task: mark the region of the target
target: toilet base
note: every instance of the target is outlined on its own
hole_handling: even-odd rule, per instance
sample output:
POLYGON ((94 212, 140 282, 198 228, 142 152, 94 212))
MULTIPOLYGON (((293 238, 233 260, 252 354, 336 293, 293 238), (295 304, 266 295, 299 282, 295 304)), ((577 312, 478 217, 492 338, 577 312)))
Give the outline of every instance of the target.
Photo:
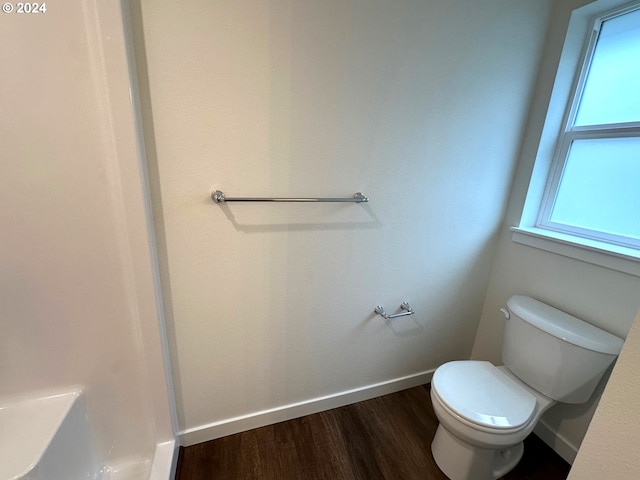
POLYGON ((523 455, 524 447, 522 442, 507 448, 495 449, 487 449, 474 446, 457 438, 449 432, 440 423, 431 446, 431 450, 437 465, 450 480, 496 480, 505 475, 517 465, 523 455))

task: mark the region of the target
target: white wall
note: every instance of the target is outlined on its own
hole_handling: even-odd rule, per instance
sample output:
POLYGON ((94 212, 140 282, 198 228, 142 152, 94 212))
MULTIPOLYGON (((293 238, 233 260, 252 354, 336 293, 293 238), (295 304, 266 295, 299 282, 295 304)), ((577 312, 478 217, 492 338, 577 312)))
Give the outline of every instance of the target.
MULTIPOLYGON (((510 227, 518 224, 536 154, 563 43, 571 10, 590 2, 583 0, 567 0, 555 4, 540 69, 514 184, 504 225, 502 226, 472 357, 500 363, 504 318, 499 310, 512 294, 525 294, 554 306, 624 338, 640 305, 640 278, 634 276, 515 243, 511 239, 510 227)), ((575 456, 596 406, 604 383, 591 401, 584 405, 557 405, 548 411, 536 431, 566 459, 571 462, 575 456)))
POLYGON ((47 12, 36 15, 0 14, 0 136, 2 171, 0 181, 0 394, 4 399, 79 385, 85 387, 91 421, 107 464, 137 457, 151 459, 157 442, 172 441, 173 435, 163 366, 150 243, 143 193, 143 179, 137 147, 121 13, 117 2, 84 2, 49 4, 47 12))
POLYGON ((501 222, 547 21, 548 2, 499 0, 471 1, 272 0, 163 2, 143 0, 135 8, 138 58, 146 59, 139 72, 147 96, 144 110, 150 169, 154 177, 154 205, 160 244, 181 430, 206 433, 182 438, 186 444, 248 427, 240 421, 264 411, 401 378, 429 372, 444 361, 469 356, 484 297, 497 228, 501 222), (370 204, 213 204, 208 196, 215 186, 230 196, 342 196, 361 191, 370 197, 370 204), (404 299, 416 309, 416 315, 388 323, 371 312, 378 303, 393 313, 404 299))
POLYGON ((638 456, 638 446, 640 442, 640 411, 637 407, 640 394, 640 384, 637 380, 640 361, 640 311, 626 340, 623 350, 617 362, 588 430, 569 476, 569 480, 597 480, 605 478, 625 479, 629 480, 636 479, 640 470, 640 456, 638 456))

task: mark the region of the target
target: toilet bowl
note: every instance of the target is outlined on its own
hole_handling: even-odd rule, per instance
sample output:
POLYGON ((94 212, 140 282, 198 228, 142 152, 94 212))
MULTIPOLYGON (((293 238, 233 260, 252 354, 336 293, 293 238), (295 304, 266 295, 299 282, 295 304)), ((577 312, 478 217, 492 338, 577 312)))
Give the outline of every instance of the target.
POLYGON ((571 316, 526 296, 514 296, 507 301, 505 335, 503 347, 503 366, 497 366, 485 361, 456 361, 445 363, 435 371, 431 387, 431 397, 435 413, 440 423, 431 446, 436 465, 452 480, 494 480, 502 477, 516 466, 524 453, 523 440, 531 433, 542 414, 557 402, 582 403, 587 401, 604 373, 620 352, 624 340, 571 316))
POLYGON ((431 394, 434 411, 440 423, 431 448, 440 469, 451 479, 470 478, 477 480, 488 480, 500 478, 517 465, 521 458, 524 450, 522 442, 532 431, 540 417, 555 401, 532 389, 508 371, 504 366, 498 367, 483 361, 457 361, 447 363, 437 370, 432 381, 431 394))
POLYGON ((486 448, 505 447, 521 442, 533 429, 539 418, 555 401, 532 389, 508 371, 504 366, 498 368, 486 361, 458 361, 447 363, 436 372, 432 381, 431 394, 435 412, 439 421, 460 438, 486 448))

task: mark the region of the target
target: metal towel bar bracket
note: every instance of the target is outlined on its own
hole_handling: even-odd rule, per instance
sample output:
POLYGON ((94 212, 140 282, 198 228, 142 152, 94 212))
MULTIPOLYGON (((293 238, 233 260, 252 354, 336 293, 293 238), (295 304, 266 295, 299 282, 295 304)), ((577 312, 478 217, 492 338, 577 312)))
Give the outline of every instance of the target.
POLYGON ((260 197, 227 197, 221 190, 216 190, 211 193, 211 197, 214 202, 219 204, 227 202, 344 202, 361 203, 368 202, 368 198, 360 192, 355 193, 352 198, 282 198, 260 197))
POLYGON ((379 305, 375 307, 374 312, 379 315, 386 319, 390 319, 414 314, 415 312, 413 308, 406 302, 402 302, 400 308, 405 311, 400 313, 389 315, 387 315, 383 307, 379 305))

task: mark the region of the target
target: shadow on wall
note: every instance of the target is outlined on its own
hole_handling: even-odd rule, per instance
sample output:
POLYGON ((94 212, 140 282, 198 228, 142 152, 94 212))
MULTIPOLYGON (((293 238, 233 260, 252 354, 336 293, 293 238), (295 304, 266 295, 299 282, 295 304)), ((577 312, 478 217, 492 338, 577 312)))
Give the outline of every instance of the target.
MULTIPOLYGON (((549 429, 553 432, 561 432, 564 424, 576 424, 580 429, 580 438, 583 438, 586 432, 608 382, 615 364, 614 362, 609 368, 596 388, 593 394, 587 403, 579 404, 569 404, 559 403, 549 409, 542 417, 541 422, 549 429)), ((565 447, 564 443, 570 441, 558 435, 549 438, 545 435, 545 440, 555 451, 562 451, 565 447)), ((580 444, 574 446, 576 453, 580 447, 580 444)))

